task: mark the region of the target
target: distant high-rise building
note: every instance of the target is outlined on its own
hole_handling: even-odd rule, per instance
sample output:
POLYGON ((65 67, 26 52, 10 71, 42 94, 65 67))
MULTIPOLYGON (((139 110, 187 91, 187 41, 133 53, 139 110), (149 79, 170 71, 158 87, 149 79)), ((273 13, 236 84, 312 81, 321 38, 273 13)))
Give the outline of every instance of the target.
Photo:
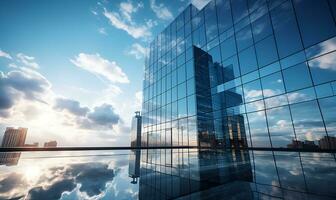
POLYGON ((142 119, 139 111, 135 112, 136 115, 132 118, 131 133, 131 147, 140 147, 141 145, 141 121, 142 119))
POLYGON ((26 128, 19 128, 7 127, 3 138, 1 147, 23 147, 25 143, 27 132, 28 129, 26 128))
POLYGON ((32 144, 26 144, 23 146, 28 147, 37 147, 40 145, 38 144, 40 143, 36 142, 32 144))
POLYGON ((48 141, 50 142, 45 142, 44 145, 44 147, 57 147, 57 141, 48 141))

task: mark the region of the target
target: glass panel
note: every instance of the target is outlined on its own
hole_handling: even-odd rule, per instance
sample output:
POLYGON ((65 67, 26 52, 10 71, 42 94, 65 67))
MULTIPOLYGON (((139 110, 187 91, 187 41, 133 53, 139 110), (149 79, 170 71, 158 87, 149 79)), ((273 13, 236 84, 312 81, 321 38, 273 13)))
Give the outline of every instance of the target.
POLYGON ((187 92, 186 91, 186 82, 183 83, 178 85, 178 99, 184 98, 185 97, 187 92))
POLYGON ((333 89, 331 84, 329 83, 325 83, 327 84, 323 84, 315 87, 315 91, 316 91, 317 98, 321 98, 331 96, 333 95, 333 89))
POLYGON ((304 1, 298 0, 294 0, 294 6, 296 11, 296 15, 298 19, 298 23, 301 31, 303 42, 305 47, 308 47, 314 44, 318 43, 335 35, 336 31, 335 23, 332 17, 332 13, 330 11, 327 0, 322 0, 316 1, 312 0, 304 1))
POLYGON ((282 76, 280 72, 278 72, 276 73, 266 77, 261 78, 261 81, 263 89, 263 93, 264 97, 269 97, 277 95, 282 94, 285 92, 285 88, 284 88, 282 76))
POLYGON ((237 56, 234 56, 230 58, 222 62, 224 63, 222 63, 224 70, 224 82, 230 81, 231 80, 239 76, 240 76, 240 68, 239 68, 237 56))
POLYGON ((239 21, 246 16, 247 16, 248 12, 247 4, 246 0, 233 0, 235 1, 231 1, 232 11, 234 22, 235 23, 239 21))
POLYGON ((259 67, 262 67, 267 65, 277 60, 278 58, 277 52, 274 39, 273 36, 271 36, 259 42, 255 45, 256 49, 256 52, 258 60, 259 67))
POLYGON ((211 2, 207 4, 204 10, 205 14, 205 21, 206 31, 207 41, 211 41, 214 38, 218 36, 217 23, 217 17, 216 12, 215 1, 211 1, 211 2))
POLYGON ((261 87, 260 80, 256 80, 256 81, 251 82, 243 85, 243 88, 244 92, 245 102, 248 102, 257 100, 262 99, 262 92, 261 87))
POLYGON ((257 69, 257 62, 254 48, 253 46, 239 53, 239 57, 240 67, 242 75, 246 74, 257 69))
POLYGON ((287 93, 288 100, 290 104, 297 103, 305 101, 307 101, 311 100, 316 99, 316 97, 315 92, 313 87, 305 89, 294 91, 296 92, 287 93))
POLYGON ((221 46, 222 59, 224 60, 234 55, 235 53, 236 55, 236 45, 234 37, 230 37, 230 38, 221 43, 220 48, 221 46))
POLYGON ((220 64, 221 62, 221 54, 219 46, 217 46, 215 47, 208 52, 212 59, 213 64, 214 63, 216 63, 220 64))
POLYGON ((178 102, 178 116, 179 118, 186 117, 187 115, 187 103, 186 98, 182 98, 184 99, 180 99, 178 102))
POLYGON ((311 70, 311 72, 313 79, 315 85, 326 82, 336 80, 336 52, 333 52, 328 54, 314 59, 308 62, 311 70))
POLYGON ((262 68, 259 70, 260 74, 261 77, 271 74, 275 72, 280 71, 280 66, 279 62, 276 62, 274 63, 262 68))
POLYGON ((283 58, 302 49, 302 46, 300 38, 299 32, 296 21, 292 6, 290 1, 286 1, 288 2, 282 4, 278 7, 271 11, 271 17, 273 24, 275 37, 277 45, 280 58, 283 58))
POLYGON ((252 142, 253 147, 271 147, 268 133, 267 128, 266 120, 264 111, 258 111, 260 112, 249 113, 247 114, 249 123, 250 131, 252 142))
POLYGON ((270 135, 272 143, 272 147, 277 148, 281 147, 286 148, 288 144, 290 144, 295 137, 291 118, 288 106, 283 106, 285 107, 280 107, 272 109, 266 111, 270 135))
POLYGON ((238 51, 240 51, 252 45, 253 44, 253 40, 252 35, 251 28, 249 25, 247 26, 238 32, 237 31, 236 36, 238 51))
POLYGON ((178 75, 177 73, 178 77, 178 84, 184 82, 186 79, 186 74, 185 65, 183 65, 179 67, 177 71, 178 75))
POLYGON ((218 17, 218 25, 219 33, 221 33, 228 29, 228 28, 232 27, 232 17, 231 12, 230 1, 224 0, 216 0, 217 13, 218 17))
POLYGON ((272 28, 270 20, 270 16, 267 14, 265 15, 259 19, 252 23, 252 30, 254 38, 255 43, 256 42, 261 40, 272 34, 272 28))
MULTIPOLYGON (((331 147, 331 148, 336 149, 336 104, 336 98, 335 96, 333 97, 321 99, 319 100, 320 106, 322 113, 323 118, 325 123, 328 134, 329 137, 328 137, 331 147)), ((322 139, 320 146, 320 148, 324 148, 324 144, 322 143, 326 141, 325 140, 323 141, 322 139)))
POLYGON ((285 70, 283 70, 283 75, 285 83, 286 89, 287 91, 291 91, 299 89, 306 87, 308 87, 312 85, 312 83, 308 69, 306 63, 302 63, 300 64, 295 66, 287 69, 285 70), (298 81, 298 76, 300 76, 300 78, 298 81))
POLYGON ((313 101, 296 104, 290 106, 293 119, 294 126, 297 138, 296 142, 293 141, 293 145, 302 145, 296 148, 304 148, 313 149, 318 148, 318 141, 325 136, 325 129, 322 120, 320 112, 316 100, 313 101))
POLYGON ((187 99, 188 103, 187 101, 188 105, 188 116, 191 116, 196 115, 196 99, 195 95, 191 95, 193 96, 188 96, 187 99))

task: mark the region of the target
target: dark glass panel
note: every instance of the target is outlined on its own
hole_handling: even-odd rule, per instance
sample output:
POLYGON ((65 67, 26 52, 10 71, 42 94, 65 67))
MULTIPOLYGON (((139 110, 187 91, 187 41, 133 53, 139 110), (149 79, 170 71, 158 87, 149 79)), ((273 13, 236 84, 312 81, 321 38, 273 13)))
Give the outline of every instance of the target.
POLYGON ((257 62, 254 48, 253 46, 239 53, 240 70, 241 70, 242 75, 246 74, 257 69, 257 62))
POLYGON ((233 0, 235 1, 231 1, 232 11, 234 23, 238 22, 239 21, 248 15, 247 1, 245 0, 233 0))
POLYGON ((274 39, 273 36, 271 36, 259 42, 255 45, 256 49, 256 52, 258 60, 259 67, 262 67, 267 65, 277 60, 278 58, 277 52, 274 39))
POLYGON ((253 40, 252 35, 251 28, 249 25, 247 26, 238 32, 237 31, 236 36, 238 51, 240 51, 252 45, 253 44, 253 40))
POLYGON ((255 42, 259 41, 264 38, 272 34, 272 26, 270 21, 270 17, 269 14, 267 14, 265 15, 254 22, 252 24, 252 30, 255 42))
POLYGON ((219 33, 221 33, 228 29, 228 28, 232 27, 232 17, 231 12, 230 1, 226 0, 216 0, 217 13, 218 17, 218 25, 219 33))
POLYGON ((271 17, 273 24, 275 37, 278 48, 280 58, 283 58, 302 49, 302 44, 300 38, 299 32, 296 21, 292 6, 289 0, 287 2, 282 4, 278 7, 271 11, 271 17))
POLYGON ((222 64, 224 69, 224 80, 222 81, 226 82, 231 80, 239 76, 240 76, 240 71, 237 56, 234 56, 226 60, 224 60, 222 64))
POLYGON ((222 59, 224 60, 232 56, 237 53, 236 47, 236 43, 234 37, 230 37, 230 38, 222 42, 220 46, 221 47, 222 59))
POLYGON ((301 31, 302 37, 303 42, 305 47, 308 47, 314 44, 318 43, 335 35, 336 33, 336 29, 332 14, 328 5, 328 0, 303 0, 305 1, 297 0, 293 0, 295 8, 299 26, 301 31))
POLYGON ((217 20, 216 9, 215 5, 215 1, 211 1, 211 2, 207 4, 204 10, 205 12, 205 23, 206 31, 207 41, 210 41, 216 37, 218 37, 217 20))
POLYGON ((286 89, 288 92, 291 91, 303 88, 308 87, 312 85, 312 83, 307 65, 305 64, 307 63, 302 63, 296 66, 283 70, 283 76, 285 83, 286 89))

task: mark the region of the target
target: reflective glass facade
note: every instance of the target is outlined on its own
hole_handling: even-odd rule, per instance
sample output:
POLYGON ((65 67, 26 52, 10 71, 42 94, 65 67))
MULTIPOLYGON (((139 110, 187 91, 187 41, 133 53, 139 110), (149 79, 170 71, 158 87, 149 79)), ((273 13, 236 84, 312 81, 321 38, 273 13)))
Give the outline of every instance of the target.
POLYGON ((335 22, 336 12, 336 3, 332 0, 233 0, 213 0, 200 11, 190 4, 150 45, 149 57, 145 65, 142 142, 148 146, 179 146, 183 145, 205 147, 238 148, 250 147, 324 149, 336 149, 336 26, 335 22))

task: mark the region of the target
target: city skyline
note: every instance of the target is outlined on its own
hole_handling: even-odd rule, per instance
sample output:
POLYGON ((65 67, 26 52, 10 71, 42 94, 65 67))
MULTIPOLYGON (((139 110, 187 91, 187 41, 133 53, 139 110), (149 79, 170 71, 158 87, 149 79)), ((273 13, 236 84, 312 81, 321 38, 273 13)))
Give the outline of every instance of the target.
MULTIPOLYGON (((38 142, 42 143, 50 138, 56 139, 60 145, 69 146, 74 145, 91 146, 89 145, 112 146, 117 144, 129 145, 130 122, 135 110, 141 110, 142 84, 143 77, 144 59, 149 41, 159 32, 183 9, 191 2, 187 1, 178 1, 168 4, 166 2, 153 0, 146 2, 126 0, 128 1, 104 1, 56 2, 48 3, 44 1, 23 2, 5 1, 0 2, 0 27, 2 31, 0 35, 0 81, 5 84, 0 85, 0 133, 4 132, 5 128, 9 126, 20 126, 29 128, 31 134, 27 139, 28 143, 38 142), (89 138, 96 137, 94 144, 89 138), (72 142, 80 137, 81 141, 72 142)), ((193 1, 194 5, 201 6, 205 5, 206 1, 193 1)))

